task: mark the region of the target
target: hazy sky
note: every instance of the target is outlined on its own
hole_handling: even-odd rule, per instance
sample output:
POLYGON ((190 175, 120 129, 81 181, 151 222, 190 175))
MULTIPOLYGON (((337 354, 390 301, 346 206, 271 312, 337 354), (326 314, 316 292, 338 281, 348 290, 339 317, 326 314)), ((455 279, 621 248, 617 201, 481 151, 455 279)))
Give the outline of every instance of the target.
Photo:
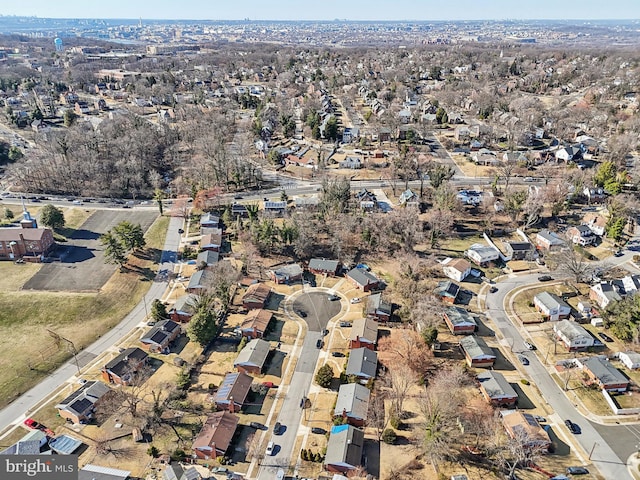
POLYGON ((640 0, 318 0, 107 0, 4 0, 0 10, 1 15, 32 15, 42 17, 81 18, 125 18, 233 20, 247 18, 254 20, 332 20, 336 18, 354 20, 457 20, 480 19, 640 19, 640 0))

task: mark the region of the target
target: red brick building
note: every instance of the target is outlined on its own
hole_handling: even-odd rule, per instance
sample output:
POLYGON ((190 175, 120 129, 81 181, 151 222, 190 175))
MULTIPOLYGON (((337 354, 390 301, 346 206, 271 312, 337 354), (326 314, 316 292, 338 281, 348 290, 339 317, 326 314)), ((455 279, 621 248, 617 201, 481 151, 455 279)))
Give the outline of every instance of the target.
POLYGON ((23 257, 25 261, 41 261, 42 257, 52 250, 55 244, 53 233, 50 229, 44 228, 2 228, 0 231, 0 260, 15 260, 23 257))

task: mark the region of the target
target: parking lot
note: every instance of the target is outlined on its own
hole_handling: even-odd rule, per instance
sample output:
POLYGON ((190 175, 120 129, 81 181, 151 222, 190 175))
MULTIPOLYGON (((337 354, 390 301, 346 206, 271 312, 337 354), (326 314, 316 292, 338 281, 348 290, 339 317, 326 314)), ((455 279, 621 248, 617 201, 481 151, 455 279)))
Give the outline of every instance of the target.
POLYGON ((94 291, 99 290, 114 272, 115 266, 104 262, 103 248, 99 240, 101 235, 122 221, 128 221, 140 224, 145 232, 159 214, 154 210, 96 210, 73 235, 68 242, 60 244, 58 251, 61 260, 46 264, 24 285, 23 289, 57 291, 94 291))

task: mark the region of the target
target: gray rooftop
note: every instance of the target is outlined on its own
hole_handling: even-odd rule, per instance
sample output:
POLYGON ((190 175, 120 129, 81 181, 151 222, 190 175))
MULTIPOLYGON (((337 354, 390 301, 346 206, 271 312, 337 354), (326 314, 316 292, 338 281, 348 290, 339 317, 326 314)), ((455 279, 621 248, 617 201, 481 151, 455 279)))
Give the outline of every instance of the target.
POLYGON ((450 307, 445 309, 445 313, 451 324, 455 326, 460 325, 472 325, 477 326, 477 323, 473 316, 466 310, 462 308, 458 307, 450 307))
POLYGON ((347 273, 347 276, 354 280, 358 284, 364 286, 371 284, 375 284, 379 282, 379 279, 373 274, 365 269, 361 268, 354 268, 347 273))
POLYGON ((554 325, 554 331, 558 333, 562 333, 567 339, 572 340, 580 338, 592 338, 588 331, 586 330, 580 325, 575 322, 566 319, 558 322, 554 325))
POLYGON ((365 340, 369 343, 377 344, 378 330, 378 322, 373 319, 358 319, 353 322, 350 340, 357 340, 358 338, 361 340, 365 340))
POLYGON ((363 445, 364 443, 364 432, 361 430, 350 425, 341 425, 332 428, 327 447, 324 464, 341 465, 348 467, 355 467, 361 465, 363 445))
POLYGON ((78 471, 78 480, 125 480, 131 476, 131 472, 97 465, 88 464, 78 471))
POLYGON ((480 373, 477 376, 478 381, 480 382, 482 387, 490 398, 517 398, 518 396, 513 388, 500 372, 488 370, 480 373))
POLYGON ((270 343, 261 339, 253 339, 247 343, 237 356, 234 362, 234 367, 239 365, 250 366, 254 366, 262 368, 270 351, 270 343))
POLYGON ((330 271, 332 272, 337 270, 339 264, 339 260, 332 260, 317 258, 313 258, 309 260, 308 268, 311 270, 324 271, 330 271))
POLYGON ((460 341, 460 344, 463 348, 470 358, 475 358, 485 356, 489 356, 495 358, 495 355, 492 348, 490 348, 482 338, 474 335, 464 336, 460 341))
POLYGON ((341 416, 344 410, 348 416, 358 419, 366 420, 367 416, 370 393, 370 390, 364 386, 357 383, 342 384, 340 387, 336 404, 334 411, 334 416, 341 416))
POLYGON ((606 386, 608 384, 628 383, 629 380, 605 358, 601 357, 591 357, 585 360, 579 360, 583 365, 590 370, 599 381, 606 386))
POLYGON ((540 303, 549 309, 558 309, 562 307, 568 309, 572 309, 569 305, 556 294, 545 291, 536 295, 535 297, 538 301, 540 303))
POLYGON ((377 353, 364 347, 351 350, 347 364, 346 373, 348 375, 353 375, 371 378, 375 378, 377 369, 377 353))

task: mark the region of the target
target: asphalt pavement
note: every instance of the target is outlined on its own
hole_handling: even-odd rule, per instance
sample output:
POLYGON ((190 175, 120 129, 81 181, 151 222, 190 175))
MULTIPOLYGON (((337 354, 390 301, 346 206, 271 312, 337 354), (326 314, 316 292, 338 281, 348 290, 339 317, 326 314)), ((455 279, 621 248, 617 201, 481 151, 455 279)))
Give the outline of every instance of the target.
MULTIPOLYGON (((71 359, 31 389, 0 411, 0 430, 4 430, 7 426, 18 424, 35 408, 44 400, 49 398, 55 391, 78 373, 78 367, 73 359, 71 359)), ((168 286, 166 279, 162 280, 156 279, 152 284, 147 294, 119 324, 82 351, 78 353, 76 357, 81 368, 109 349, 113 347, 142 321, 144 320, 147 307, 156 298, 162 298, 168 286)), ((182 218, 171 218, 165 242, 160 269, 172 269, 180 241, 180 235, 177 230, 182 227, 183 222, 182 218)))

